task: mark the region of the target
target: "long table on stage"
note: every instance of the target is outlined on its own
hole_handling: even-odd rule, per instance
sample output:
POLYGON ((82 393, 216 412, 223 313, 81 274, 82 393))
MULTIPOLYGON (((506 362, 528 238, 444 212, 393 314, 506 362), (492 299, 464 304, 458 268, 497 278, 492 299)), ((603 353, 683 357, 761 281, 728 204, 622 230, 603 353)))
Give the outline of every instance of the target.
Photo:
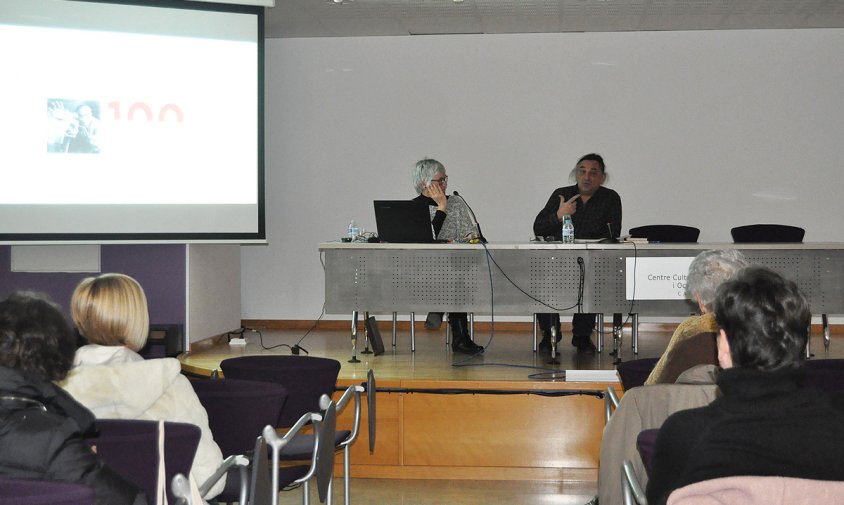
POLYGON ((717 243, 685 244, 584 243, 568 244, 542 242, 471 244, 406 244, 329 242, 318 245, 325 258, 325 313, 354 313, 366 311, 373 314, 429 312, 465 312, 483 315, 521 316, 545 312, 625 313, 649 316, 687 316, 697 309, 682 299, 637 299, 635 291, 628 290, 628 267, 640 258, 658 258, 695 257, 701 250, 731 248, 741 250, 750 262, 768 267, 795 281, 807 297, 814 314, 844 314, 844 243, 752 244, 717 243))
MULTIPOLYGON (((808 296, 815 313, 844 314, 844 245, 838 244, 616 244, 491 243, 485 246, 465 244, 403 244, 325 243, 318 246, 325 259, 325 312, 335 314, 369 311, 376 314, 446 311, 501 315, 526 316, 536 312, 575 312, 582 275, 582 310, 589 312, 637 312, 651 316, 685 316, 696 309, 681 300, 647 300, 627 297, 628 265, 643 268, 642 258, 690 258, 707 248, 740 248, 753 263, 766 265, 796 281, 808 296)), ((604 403, 584 394, 562 397, 522 394, 440 394, 389 392, 378 397, 379 449, 371 456, 362 443, 353 448, 353 475, 364 477, 578 481, 596 481, 605 409, 604 403)), ((496 388, 504 390, 553 389, 570 392, 604 390, 610 385, 619 388, 615 381, 586 382, 566 376, 566 380, 542 381, 527 377, 523 380, 466 380, 461 367, 441 379, 419 380, 410 371, 408 380, 378 382, 380 386, 469 391, 496 388)), ((411 364, 416 357, 395 349, 360 361, 379 364, 407 358, 411 364)), ((451 367, 453 356, 441 348, 435 357, 451 367)), ((533 364, 543 367, 546 361, 537 357, 533 364)), ((480 366, 490 353, 476 359, 480 366)), ((422 344, 431 349, 431 339, 422 344)))

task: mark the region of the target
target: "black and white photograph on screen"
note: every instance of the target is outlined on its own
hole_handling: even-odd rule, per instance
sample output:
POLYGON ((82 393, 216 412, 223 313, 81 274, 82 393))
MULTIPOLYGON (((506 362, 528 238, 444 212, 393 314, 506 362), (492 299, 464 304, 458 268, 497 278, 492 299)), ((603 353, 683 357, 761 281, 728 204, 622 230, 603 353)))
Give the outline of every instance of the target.
POLYGON ((99 138, 100 120, 100 107, 98 101, 89 100, 58 99, 52 98, 47 100, 47 152, 54 153, 82 153, 95 154, 100 152, 99 138))

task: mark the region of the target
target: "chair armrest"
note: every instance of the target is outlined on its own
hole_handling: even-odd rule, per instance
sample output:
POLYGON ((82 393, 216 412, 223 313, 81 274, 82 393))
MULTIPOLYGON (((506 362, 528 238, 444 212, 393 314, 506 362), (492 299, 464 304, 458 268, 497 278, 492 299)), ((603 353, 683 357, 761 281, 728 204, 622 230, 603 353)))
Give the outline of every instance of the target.
POLYGON ((173 478, 171 484, 171 490, 173 494, 177 499, 176 505, 192 505, 191 498, 190 485, 187 477, 180 473, 177 473, 173 478))
POLYGON ((363 385, 352 385, 347 388, 336 405, 337 413, 341 412, 350 399, 354 397, 354 418, 350 435, 338 445, 344 448, 356 440, 359 431, 362 408, 362 404, 361 393, 365 392, 363 385))
POLYGON ((300 417, 297 421, 283 436, 279 437, 274 427, 267 425, 262 432, 264 439, 269 446, 277 448, 279 451, 305 426, 312 423, 322 421, 322 415, 315 413, 306 413, 300 417))
POLYGON ((622 483, 623 505, 648 505, 647 499, 643 490, 635 474, 632 463, 628 460, 625 460, 622 465, 622 483))
POLYGON ((618 407, 620 401, 613 387, 608 385, 605 398, 605 421, 609 421, 610 418, 615 409, 618 407))
MULTIPOLYGON (((210 477, 207 478, 199 487, 200 494, 204 496, 223 476, 227 474, 230 469, 236 467, 241 467, 245 468, 249 466, 250 462, 248 458, 242 455, 233 455, 226 458, 210 477)), ((244 479, 243 472, 241 472, 241 489, 249 485, 244 479)))

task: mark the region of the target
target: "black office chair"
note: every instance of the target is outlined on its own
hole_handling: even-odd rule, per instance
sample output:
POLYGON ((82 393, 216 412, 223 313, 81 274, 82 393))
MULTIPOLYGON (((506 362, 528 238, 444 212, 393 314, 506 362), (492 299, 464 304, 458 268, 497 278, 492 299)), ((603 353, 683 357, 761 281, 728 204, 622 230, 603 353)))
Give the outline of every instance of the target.
POLYGON ((696 243, 698 239, 700 232, 699 228, 681 225, 659 224, 661 225, 648 225, 636 227, 629 230, 631 237, 640 238, 646 238, 650 242, 681 243, 696 243))
POLYGON ((788 225, 772 224, 753 224, 731 228, 731 235, 735 243, 798 243, 802 242, 805 232, 803 228, 788 225))

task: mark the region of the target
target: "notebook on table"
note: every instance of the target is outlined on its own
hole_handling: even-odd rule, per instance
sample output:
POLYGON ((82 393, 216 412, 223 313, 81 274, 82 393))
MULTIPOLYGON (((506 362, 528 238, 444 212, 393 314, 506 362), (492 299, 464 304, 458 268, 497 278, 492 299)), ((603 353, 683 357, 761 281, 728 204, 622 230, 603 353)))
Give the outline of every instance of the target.
POLYGON ((410 200, 374 200, 374 206, 377 230, 380 241, 396 243, 430 243, 435 242, 428 205, 423 203, 410 200))

